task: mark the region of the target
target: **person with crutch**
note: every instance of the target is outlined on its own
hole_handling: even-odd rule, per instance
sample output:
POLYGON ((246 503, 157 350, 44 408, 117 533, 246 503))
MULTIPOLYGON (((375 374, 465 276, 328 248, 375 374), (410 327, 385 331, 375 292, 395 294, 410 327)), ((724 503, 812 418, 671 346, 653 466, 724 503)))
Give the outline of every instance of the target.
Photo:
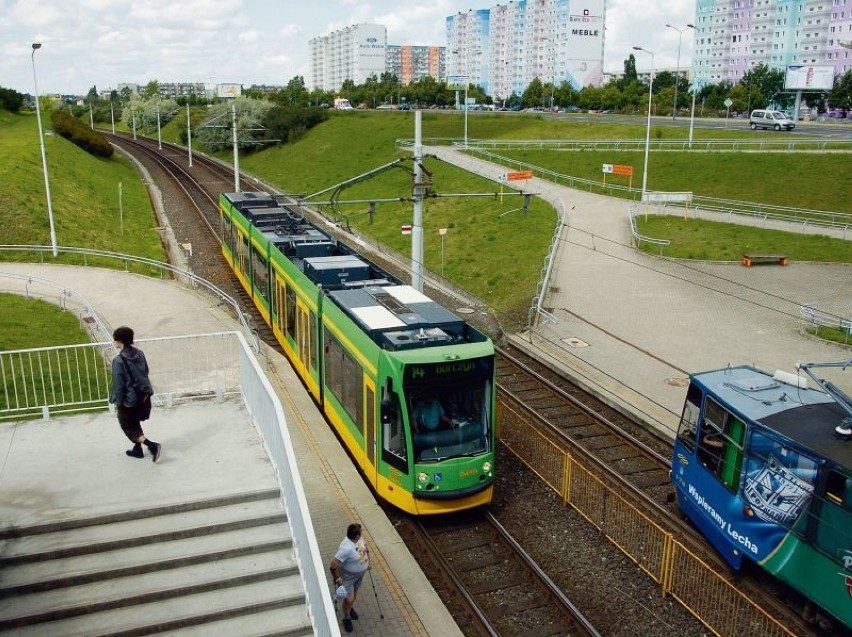
POLYGON ((345 587, 346 595, 342 602, 343 620, 343 626, 346 632, 353 632, 352 620, 358 620, 358 615, 354 608, 356 597, 362 582, 364 573, 370 568, 369 550, 361 533, 361 524, 353 523, 347 527, 346 537, 342 540, 336 553, 331 561, 330 568, 336 587, 345 587))

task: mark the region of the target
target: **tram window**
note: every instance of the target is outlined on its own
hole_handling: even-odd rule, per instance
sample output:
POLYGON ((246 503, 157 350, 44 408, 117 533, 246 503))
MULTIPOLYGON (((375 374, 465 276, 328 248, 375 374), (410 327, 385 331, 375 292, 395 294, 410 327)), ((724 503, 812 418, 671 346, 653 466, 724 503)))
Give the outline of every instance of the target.
POLYGON ((852 568, 852 553, 850 549, 852 545, 852 478, 835 470, 829 470, 826 488, 826 498, 822 507, 818 509, 818 516, 816 524, 815 544, 828 556, 841 564, 846 569, 852 568))
POLYGON ((403 473, 408 474, 408 463, 406 435, 399 398, 396 393, 390 392, 387 396, 387 400, 383 401, 381 414, 382 438, 382 456, 383 460, 403 473))
POLYGON ((268 287, 269 283, 268 268, 268 264, 260 254, 254 249, 252 249, 252 279, 255 290, 259 293, 264 300, 268 300, 268 287))
POLYGON ((238 248, 238 261, 239 265, 238 268, 241 273, 248 274, 248 262, 247 262, 249 251, 249 246, 248 237, 241 233, 239 238, 240 242, 238 248))
POLYGON ((354 359, 326 329, 325 336, 326 364, 325 369, 325 384, 338 401, 349 417, 354 423, 358 431, 363 435, 363 405, 362 401, 363 371, 354 359))
POLYGON ((758 431, 752 433, 749 448, 749 456, 746 466, 743 493, 744 498, 761 518, 777 522, 791 528, 806 507, 811 498, 818 467, 815 460, 758 431))
POLYGON ((691 451, 694 451, 696 440, 701 396, 700 391, 696 387, 691 385, 688 390, 678 431, 678 440, 691 451))
POLYGON ((846 476, 834 470, 829 470, 828 475, 826 489, 826 497, 835 503, 843 505, 846 508, 852 510, 852 478, 846 476))
POLYGON ((285 323, 286 311, 284 303, 288 293, 286 284, 281 279, 276 279, 276 283, 275 287, 277 290, 277 298, 274 304, 277 313, 276 320, 279 330, 284 331, 285 323))
POLYGON ((746 429, 745 424, 712 398, 706 397, 704 419, 701 428, 701 439, 699 445, 699 458, 730 490, 736 491, 739 484, 743 458, 743 452, 746 429))

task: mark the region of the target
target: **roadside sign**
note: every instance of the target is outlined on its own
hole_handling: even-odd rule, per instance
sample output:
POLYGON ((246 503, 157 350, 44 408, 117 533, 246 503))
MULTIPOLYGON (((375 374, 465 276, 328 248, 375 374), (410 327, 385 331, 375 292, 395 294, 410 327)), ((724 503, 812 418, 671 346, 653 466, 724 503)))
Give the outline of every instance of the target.
POLYGON ((629 187, 632 187, 633 166, 629 165, 603 164, 602 167, 604 186, 606 183, 606 175, 610 174, 627 176, 631 179, 629 187))
POLYGON ((729 98, 728 98, 723 102, 726 107, 729 108, 733 105, 733 101, 729 98))
POLYGON ((412 226, 410 225, 402 225, 401 228, 401 234, 406 235, 410 235, 412 232, 412 226))
POLYGON ((506 181, 515 181, 531 179, 534 176, 532 171, 517 171, 506 173, 506 181))

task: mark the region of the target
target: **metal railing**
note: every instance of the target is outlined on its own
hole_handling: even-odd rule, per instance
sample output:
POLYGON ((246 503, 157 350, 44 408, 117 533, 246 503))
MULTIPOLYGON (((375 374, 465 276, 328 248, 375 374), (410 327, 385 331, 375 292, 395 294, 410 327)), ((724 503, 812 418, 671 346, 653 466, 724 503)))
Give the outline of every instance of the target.
MULTIPOLYGON (((754 217, 764 221, 769 220, 797 224, 803 233, 810 227, 833 229, 841 233, 845 240, 852 232, 852 213, 795 208, 762 203, 698 196, 692 195, 689 210, 695 213, 699 210, 703 212, 754 217)), ((474 147, 467 150, 488 161, 500 165, 514 167, 518 170, 530 170, 538 177, 552 181, 557 184, 579 189, 630 199, 637 200, 641 197, 641 189, 562 174, 533 164, 483 150, 474 147)), ((682 212, 685 208, 685 204, 678 202, 667 202, 663 207, 677 208, 682 212)))
MULTIPOLYGON (((244 314, 235 300, 214 284, 196 275, 190 271, 177 268, 169 263, 157 261, 152 259, 108 251, 97 250, 85 248, 58 246, 58 251, 63 254, 82 256, 83 266, 89 266, 89 259, 101 258, 123 262, 125 271, 130 271, 130 264, 149 267, 160 272, 161 278, 166 274, 174 276, 178 280, 182 280, 192 287, 198 286, 204 288, 230 307, 233 311, 242 328, 247 341, 255 352, 259 352, 259 341, 251 325, 248 317, 244 314)), ((41 262, 44 263, 44 255, 52 250, 52 246, 12 245, 0 245, 0 251, 23 252, 33 252, 39 255, 41 262)))
POLYGON ((628 206, 628 217, 632 235, 637 247, 641 245, 642 242, 659 246, 660 255, 662 255, 664 246, 665 247, 671 244, 670 240, 653 238, 645 236, 638 232, 636 221, 636 213, 641 204, 634 202, 628 206))
MULTIPOLYGON (((151 380, 155 391, 154 402, 164 407, 191 400, 240 396, 255 427, 260 433, 266 453, 274 466, 293 539, 294 551, 305 592, 307 610, 313 624, 314 634, 323 637, 336 637, 340 635, 335 613, 326 584, 324 569, 282 406, 243 335, 237 331, 189 336, 144 339, 137 342, 151 365, 151 380)), ((111 359, 116 353, 112 343, 97 343, 25 350, 0 351, 0 420, 17 419, 86 410, 107 410, 111 386, 111 359)))
POLYGON ((501 442, 561 497, 565 505, 569 505, 596 527, 614 545, 633 561, 660 586, 663 594, 673 596, 715 634, 763 637, 792 637, 794 633, 757 606, 718 572, 648 516, 638 502, 631 502, 609 485, 603 470, 590 463, 582 462, 530 424, 527 415, 502 402, 498 436, 501 442))
MULTIPOLYGON (((732 152, 752 151, 759 152, 812 152, 830 150, 845 152, 852 152, 852 139, 838 139, 787 137, 781 139, 777 137, 757 138, 742 138, 703 140, 694 139, 690 147, 690 140, 652 139, 648 141, 649 147, 656 151, 691 151, 732 152)), ((591 150, 608 151, 644 151, 646 143, 644 139, 622 140, 596 140, 592 139, 558 140, 498 140, 468 139, 468 146, 488 149, 523 150, 546 149, 569 151, 591 150)), ((453 140, 455 145, 462 144, 457 140, 453 140)), ((398 145, 404 145, 400 139, 398 145)))
MULTIPOLYGON (((686 151, 731 152, 751 151, 756 152, 816 152, 830 150, 841 152, 852 152, 852 140, 796 137, 776 137, 756 138, 745 137, 741 138, 705 140, 694 139, 690 147, 690 140, 654 139, 649 140, 649 147, 657 151, 682 152, 686 151)), ((497 150, 536 150, 543 149, 569 151, 593 150, 608 151, 644 151, 645 139, 619 140, 570 139, 534 140, 480 139, 468 138, 467 143, 470 150, 484 149, 497 150)), ((463 146, 464 142, 458 138, 423 138, 423 145, 448 145, 463 146)), ((415 140, 408 138, 400 138, 395 141, 396 147, 406 147, 413 146, 415 140)))
POLYGON ((819 333, 822 328, 828 328, 840 331, 844 336, 844 344, 852 344, 852 317, 843 317, 817 309, 811 305, 805 304, 800 307, 800 313, 804 321, 807 328, 813 330, 815 336, 819 336, 819 333))

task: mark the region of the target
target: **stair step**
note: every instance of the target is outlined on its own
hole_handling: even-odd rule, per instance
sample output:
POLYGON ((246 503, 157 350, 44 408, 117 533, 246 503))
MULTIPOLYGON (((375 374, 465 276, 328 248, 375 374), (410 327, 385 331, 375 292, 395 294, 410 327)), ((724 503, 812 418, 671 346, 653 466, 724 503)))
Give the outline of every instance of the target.
POLYGON ((267 524, 282 523, 287 519, 279 499, 266 499, 249 502, 243 502, 220 507, 176 512, 155 517, 109 523, 101 525, 22 536, 4 543, 0 569, 4 569, 9 565, 70 557, 177 539, 196 537, 267 524))
POLYGON ((139 519, 173 513, 229 506, 233 504, 280 498, 280 493, 278 489, 267 489, 258 491, 229 494, 207 499, 174 503, 145 508, 120 511, 89 518, 76 518, 65 520, 60 520, 25 526, 12 526, 0 528, 0 540, 12 539, 25 536, 65 530, 84 528, 88 526, 96 526, 111 523, 139 519))
POLYGON ((153 572, 94 582, 74 587, 57 589, 29 595, 17 595, 0 600, 0 630, 10 625, 43 621, 130 605, 140 604, 218 589, 227 589, 256 581, 283 578, 295 575, 299 585, 298 569, 292 552, 275 552, 267 554, 252 555, 178 568, 163 572, 153 572))
MULTIPOLYGON (((93 637, 141 635, 167 633, 194 626, 201 627, 211 622, 218 622, 233 618, 244 618, 248 628, 253 613, 265 613, 274 609, 287 608, 300 609, 301 619, 292 625, 281 626, 276 633, 301 626, 307 617, 301 581, 297 576, 288 579, 254 583, 227 589, 214 590, 181 597, 94 613, 46 623, 14 628, 3 629, 4 637, 93 637)), ((227 634, 234 637, 243 636, 243 631, 227 634)), ((212 631, 202 634, 219 635, 212 631)))
POLYGON ((313 628, 304 605, 270 610, 195 626, 169 631, 170 637, 206 637, 217 636, 240 637, 267 637, 271 635, 278 637, 305 637, 313 635, 313 628))
POLYGON ((274 524, 207 535, 201 540, 196 537, 158 543, 154 550, 151 545, 132 546, 103 553, 95 553, 35 562, 6 565, 0 571, 0 598, 8 596, 83 584, 94 580, 98 581, 156 570, 160 571, 201 562, 220 560, 245 554, 257 554, 278 550, 286 551, 293 546, 289 526, 285 524, 274 524), (156 562, 151 561, 151 550, 156 551, 156 562))

